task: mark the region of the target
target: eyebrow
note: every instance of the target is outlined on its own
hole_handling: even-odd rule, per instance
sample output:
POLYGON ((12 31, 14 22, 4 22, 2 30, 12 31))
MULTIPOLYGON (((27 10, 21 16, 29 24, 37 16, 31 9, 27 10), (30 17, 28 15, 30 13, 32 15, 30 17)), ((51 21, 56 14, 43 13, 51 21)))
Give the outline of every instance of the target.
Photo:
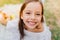
POLYGON ((25 10, 23 11, 32 12, 29 10, 25 10))

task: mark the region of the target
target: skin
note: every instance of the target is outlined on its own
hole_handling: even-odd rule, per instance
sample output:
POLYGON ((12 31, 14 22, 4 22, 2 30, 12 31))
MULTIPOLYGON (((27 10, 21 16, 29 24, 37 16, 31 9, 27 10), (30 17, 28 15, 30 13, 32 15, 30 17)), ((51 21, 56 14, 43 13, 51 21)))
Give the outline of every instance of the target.
POLYGON ((25 28, 29 31, 35 32, 39 32, 43 31, 43 28, 41 20, 42 16, 42 10, 41 6, 39 2, 31 2, 27 4, 27 5, 23 11, 22 16, 21 14, 21 19, 22 19, 25 25, 24 28, 25 28), (37 28, 36 29, 36 27, 37 27, 37 28))

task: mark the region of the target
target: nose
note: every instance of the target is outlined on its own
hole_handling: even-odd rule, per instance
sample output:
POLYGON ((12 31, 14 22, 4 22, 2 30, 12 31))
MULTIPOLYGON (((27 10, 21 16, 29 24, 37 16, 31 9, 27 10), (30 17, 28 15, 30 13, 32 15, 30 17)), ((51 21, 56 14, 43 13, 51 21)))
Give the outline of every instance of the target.
POLYGON ((31 16, 31 19, 35 19, 35 15, 33 13, 31 16))

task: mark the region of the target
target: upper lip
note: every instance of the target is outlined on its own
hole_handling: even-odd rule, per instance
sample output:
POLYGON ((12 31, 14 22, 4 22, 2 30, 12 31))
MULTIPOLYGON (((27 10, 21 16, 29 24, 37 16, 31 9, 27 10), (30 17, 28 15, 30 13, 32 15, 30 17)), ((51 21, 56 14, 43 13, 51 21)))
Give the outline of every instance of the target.
POLYGON ((36 23, 37 22, 29 21, 28 22, 36 23))

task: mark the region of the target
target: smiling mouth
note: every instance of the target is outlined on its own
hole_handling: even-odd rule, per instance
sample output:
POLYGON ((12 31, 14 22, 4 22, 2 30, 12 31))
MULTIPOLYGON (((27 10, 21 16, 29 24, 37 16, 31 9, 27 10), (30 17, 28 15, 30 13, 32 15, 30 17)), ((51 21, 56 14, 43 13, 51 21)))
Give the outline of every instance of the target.
POLYGON ((33 22, 29 21, 28 22, 30 26, 34 26, 36 23, 37 22, 33 22))

